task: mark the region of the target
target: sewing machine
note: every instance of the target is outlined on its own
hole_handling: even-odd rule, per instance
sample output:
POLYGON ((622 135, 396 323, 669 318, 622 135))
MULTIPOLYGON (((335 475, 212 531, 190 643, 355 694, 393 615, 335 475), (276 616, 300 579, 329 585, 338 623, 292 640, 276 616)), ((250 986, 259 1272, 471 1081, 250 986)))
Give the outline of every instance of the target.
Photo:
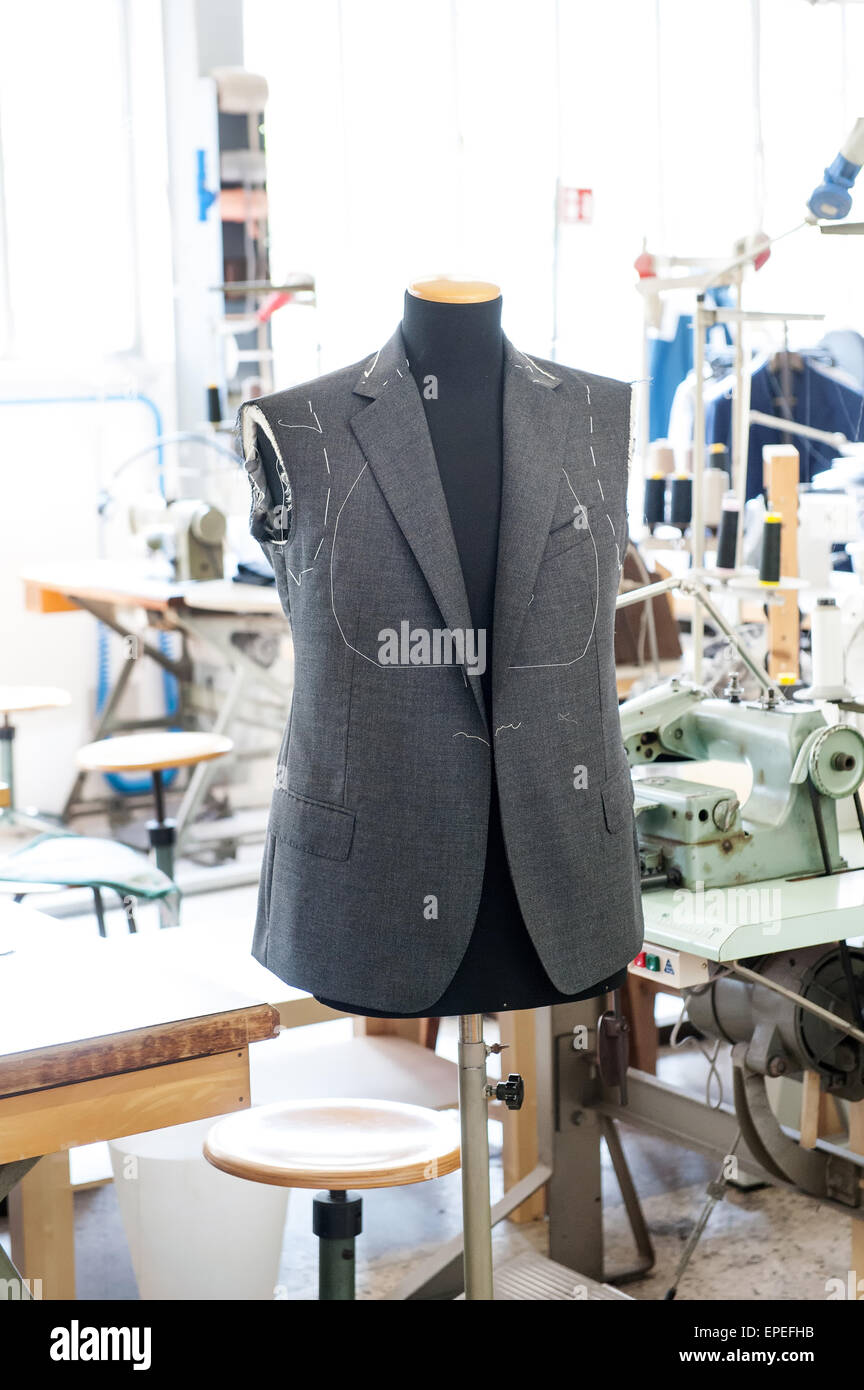
POLYGON ((130 530, 144 536, 149 551, 162 551, 170 561, 177 581, 200 581, 220 579, 224 576, 224 545, 227 522, 222 511, 201 499, 195 498, 166 501, 159 496, 147 496, 129 508, 130 530))
POLYGON ((839 846, 836 801, 854 795, 864 779, 864 736, 849 724, 829 724, 817 705, 788 701, 774 690, 758 701, 742 701, 734 679, 725 698, 712 698, 700 687, 675 680, 622 704, 621 726, 628 759, 633 768, 654 763, 663 755, 679 760, 747 762, 752 774, 752 790, 743 807, 733 788, 702 784, 658 771, 634 781, 644 886, 722 887, 793 876, 838 872, 848 867, 839 846))

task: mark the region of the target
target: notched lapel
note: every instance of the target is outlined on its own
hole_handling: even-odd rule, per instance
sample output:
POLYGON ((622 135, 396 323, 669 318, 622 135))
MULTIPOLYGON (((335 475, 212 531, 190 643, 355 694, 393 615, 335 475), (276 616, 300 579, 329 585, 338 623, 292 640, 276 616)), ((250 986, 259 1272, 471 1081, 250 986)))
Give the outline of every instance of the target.
POLYGON ((587 411, 562 386, 560 381, 506 343, 507 372, 504 387, 504 448, 502 502, 496 583, 493 670, 493 688, 500 691, 513 658, 562 488, 567 488, 567 478, 578 496, 581 479, 576 443, 580 421, 588 431, 587 411))
MULTIPOLYGON (((467 632, 473 626, 466 590, 450 518, 420 396, 405 358, 400 330, 366 366, 355 387, 355 394, 373 398, 351 418, 351 427, 386 500, 427 581, 447 627, 467 632)), ((478 677, 466 676, 482 716, 486 719, 481 683, 478 677)))

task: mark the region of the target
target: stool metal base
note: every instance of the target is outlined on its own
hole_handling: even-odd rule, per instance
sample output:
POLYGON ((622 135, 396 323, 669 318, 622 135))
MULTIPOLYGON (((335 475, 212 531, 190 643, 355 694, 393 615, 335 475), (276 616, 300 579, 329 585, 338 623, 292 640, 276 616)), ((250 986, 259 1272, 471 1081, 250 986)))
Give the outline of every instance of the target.
POLYGON ((355 1240, 362 1230, 362 1200, 359 1196, 351 1197, 345 1190, 317 1193, 313 1201, 313 1231, 319 1239, 319 1301, 350 1301, 355 1299, 355 1240))

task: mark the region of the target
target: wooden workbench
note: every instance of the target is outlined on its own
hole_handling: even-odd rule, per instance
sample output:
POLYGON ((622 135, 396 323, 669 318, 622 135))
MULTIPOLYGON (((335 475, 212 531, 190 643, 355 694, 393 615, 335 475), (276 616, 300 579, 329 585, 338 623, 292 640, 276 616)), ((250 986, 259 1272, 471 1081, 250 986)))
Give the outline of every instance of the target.
POLYGON ((0 1165, 44 1156, 9 1193, 13 1261, 24 1276, 42 1279, 43 1298, 74 1298, 74 1225, 67 1150, 75 1146, 226 1113, 250 1105, 248 1044, 275 1036, 280 1028, 339 1016, 300 991, 290 989, 243 952, 198 929, 174 929, 74 945, 63 923, 21 906, 0 904, 0 1165))

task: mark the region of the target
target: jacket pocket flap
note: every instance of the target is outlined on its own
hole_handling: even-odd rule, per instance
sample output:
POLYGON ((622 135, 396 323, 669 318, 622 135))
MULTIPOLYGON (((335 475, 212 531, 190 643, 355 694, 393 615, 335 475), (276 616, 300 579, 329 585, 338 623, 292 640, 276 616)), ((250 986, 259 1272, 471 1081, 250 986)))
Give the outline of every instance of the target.
POLYGON ((634 801, 634 792, 629 767, 624 767, 605 782, 601 789, 605 821, 609 832, 613 833, 623 828, 631 818, 634 801))
POLYGON ((355 813, 347 808, 313 800, 288 790, 277 789, 274 793, 271 809, 270 829, 277 839, 308 853, 333 860, 348 859, 354 834, 355 813))

